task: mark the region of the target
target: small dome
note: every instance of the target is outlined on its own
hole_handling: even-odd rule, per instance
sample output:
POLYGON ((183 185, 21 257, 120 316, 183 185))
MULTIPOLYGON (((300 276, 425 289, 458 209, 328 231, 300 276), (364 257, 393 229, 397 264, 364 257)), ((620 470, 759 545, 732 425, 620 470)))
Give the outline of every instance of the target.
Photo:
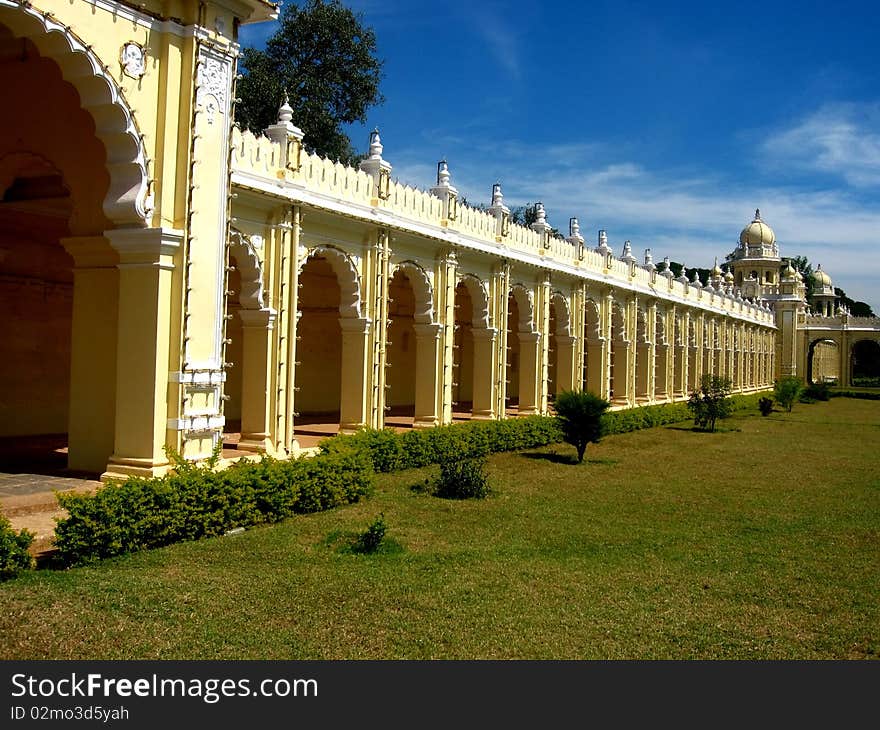
POLYGON ((760 210, 755 210, 755 217, 751 223, 743 229, 740 235, 740 244, 746 246, 752 246, 763 245, 772 246, 776 241, 774 232, 770 226, 760 218, 760 210))
POLYGON ((734 275, 730 269, 731 268, 728 268, 724 276, 725 282, 729 283, 734 281, 734 275))
POLYGON ((812 278, 816 286, 821 287, 827 287, 829 288, 833 286, 831 277, 826 272, 821 269, 821 265, 818 265, 816 270, 812 273, 812 278))
POLYGON ((717 258, 716 257, 714 265, 710 273, 712 278, 720 278, 724 275, 718 264, 717 258))
POLYGON ((786 280, 790 280, 799 278, 799 274, 792 266, 790 262, 788 262, 783 272, 783 278, 786 280))

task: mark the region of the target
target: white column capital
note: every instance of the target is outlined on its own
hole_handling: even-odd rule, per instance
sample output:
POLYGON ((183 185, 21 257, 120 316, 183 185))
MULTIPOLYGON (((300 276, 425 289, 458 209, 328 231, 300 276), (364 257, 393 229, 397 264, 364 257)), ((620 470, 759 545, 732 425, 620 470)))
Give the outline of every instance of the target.
POLYGON ((243 328, 269 329, 273 328, 277 313, 274 309, 268 308, 262 309, 242 309, 238 312, 243 328))

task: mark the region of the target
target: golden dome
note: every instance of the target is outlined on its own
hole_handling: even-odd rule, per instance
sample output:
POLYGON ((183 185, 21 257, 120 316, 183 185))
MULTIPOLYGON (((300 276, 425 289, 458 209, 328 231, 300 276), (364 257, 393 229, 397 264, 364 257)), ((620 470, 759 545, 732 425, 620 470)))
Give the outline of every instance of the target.
POLYGON ((817 286, 829 288, 833 286, 831 277, 826 272, 821 269, 821 265, 819 265, 812 275, 812 279, 817 286))
POLYGON ((763 245, 772 246, 775 242, 775 234, 771 227, 761 219, 759 210, 756 210, 755 217, 751 223, 743 229, 740 235, 740 244, 747 246, 752 246, 763 245))

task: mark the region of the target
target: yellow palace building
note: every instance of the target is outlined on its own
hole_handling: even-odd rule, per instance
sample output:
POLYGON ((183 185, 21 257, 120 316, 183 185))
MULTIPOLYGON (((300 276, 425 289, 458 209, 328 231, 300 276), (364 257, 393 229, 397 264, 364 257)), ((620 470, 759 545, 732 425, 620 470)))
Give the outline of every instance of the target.
POLYGON ((159 474, 168 469, 167 446, 193 459, 206 457, 221 440, 237 455, 264 451, 281 458, 315 442, 313 434, 387 425, 428 427, 466 418, 488 419, 547 412, 555 393, 564 388, 587 388, 625 407, 684 399, 705 372, 728 376, 739 393, 765 389, 782 373, 847 380, 852 343, 878 337, 877 320, 858 321, 837 308, 823 281, 815 315, 808 310, 801 276, 780 259, 774 234, 758 214, 743 232, 726 274, 716 265, 706 286, 634 256, 627 241, 620 255, 600 230, 595 246, 586 242, 573 218, 567 238, 555 235, 542 208, 529 228, 512 224, 500 186, 495 184, 487 211, 461 206, 445 161, 429 191, 395 183, 377 131, 359 170, 306 153, 288 105, 281 105, 277 123, 258 136, 237 130, 232 121, 239 25, 274 19, 278 8, 262 0, 144 0, 0 0, 0 80, 6 112, 0 118, 0 290, 4 309, 0 438, 25 440, 53 434, 65 441, 69 468, 112 476, 159 474))

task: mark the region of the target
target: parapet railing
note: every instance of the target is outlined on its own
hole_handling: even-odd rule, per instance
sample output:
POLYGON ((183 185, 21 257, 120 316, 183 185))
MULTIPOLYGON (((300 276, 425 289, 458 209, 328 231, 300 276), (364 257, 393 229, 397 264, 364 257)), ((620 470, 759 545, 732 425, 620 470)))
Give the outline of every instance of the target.
POLYGON ((580 246, 549 232, 541 233, 519 224, 511 223, 501 237, 499 222, 493 213, 459 204, 454 220, 444 220, 444 201, 430 192, 390 180, 382 196, 374 177, 361 170, 306 152, 297 153, 295 162, 287 161, 292 151, 264 136, 235 128, 232 137, 232 172, 261 180, 265 186, 274 186, 283 193, 298 187, 325 197, 365 207, 377 207, 397 218, 404 229, 408 222, 435 226, 440 237, 445 232, 454 232, 460 240, 470 239, 491 245, 501 255, 508 251, 523 254, 550 268, 561 267, 582 272, 590 278, 600 278, 609 285, 631 288, 637 286, 700 308, 711 308, 750 319, 758 323, 773 325, 775 321, 771 310, 735 296, 730 289, 717 291, 677 279, 631 261, 626 261, 585 245, 580 246))

